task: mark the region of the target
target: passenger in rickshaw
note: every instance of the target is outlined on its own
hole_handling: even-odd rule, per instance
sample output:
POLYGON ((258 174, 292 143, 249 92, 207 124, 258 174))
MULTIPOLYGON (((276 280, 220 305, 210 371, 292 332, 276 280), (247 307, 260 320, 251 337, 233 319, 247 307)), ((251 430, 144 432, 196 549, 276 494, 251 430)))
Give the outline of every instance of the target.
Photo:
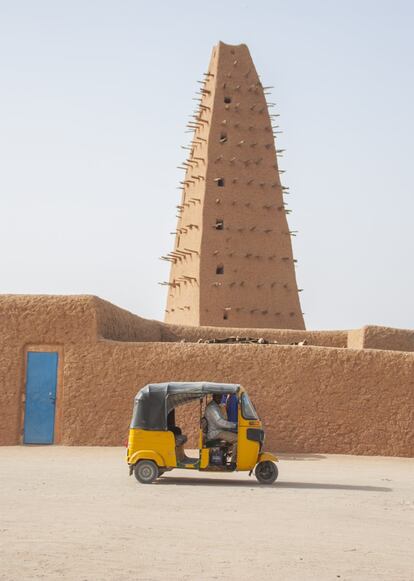
POLYGON ((187 436, 183 435, 181 428, 175 425, 175 409, 172 409, 167 416, 167 426, 168 430, 173 432, 174 434, 176 446, 182 446, 187 440, 187 436))
POLYGON ((236 394, 231 394, 227 395, 223 395, 221 401, 222 406, 225 406, 226 411, 227 415, 227 420, 231 422, 238 423, 238 398, 236 394))
POLYGON ((211 401, 207 406, 205 412, 205 417, 207 421, 207 441, 214 440, 221 440, 227 442, 232 445, 232 453, 231 462, 236 464, 237 454, 237 423, 228 421, 225 419, 224 414, 220 405, 221 404, 222 396, 218 394, 214 394, 211 401))

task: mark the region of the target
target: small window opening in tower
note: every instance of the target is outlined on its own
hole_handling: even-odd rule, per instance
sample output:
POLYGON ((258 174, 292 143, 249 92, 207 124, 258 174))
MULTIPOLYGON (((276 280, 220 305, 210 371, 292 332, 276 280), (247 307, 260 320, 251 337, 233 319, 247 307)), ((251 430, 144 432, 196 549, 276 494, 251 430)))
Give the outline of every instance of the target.
POLYGON ((220 135, 220 143, 225 143, 227 140, 227 133, 225 132, 221 132, 220 135))
POLYGON ((229 104, 230 104, 232 99, 230 98, 232 97, 225 96, 224 99, 224 103, 229 104))
POLYGON ((224 265, 221 264, 216 267, 216 274, 219 275, 223 275, 224 273, 224 265))
POLYGON ((229 312, 225 311, 223 313, 223 320, 227 320, 228 318, 228 313, 229 312))
POLYGON ((215 226, 216 230, 223 230, 224 228, 224 220, 222 219, 216 219, 216 224, 215 226))
POLYGON ((217 186, 220 187, 224 187, 225 182, 224 178, 217 178, 217 186))

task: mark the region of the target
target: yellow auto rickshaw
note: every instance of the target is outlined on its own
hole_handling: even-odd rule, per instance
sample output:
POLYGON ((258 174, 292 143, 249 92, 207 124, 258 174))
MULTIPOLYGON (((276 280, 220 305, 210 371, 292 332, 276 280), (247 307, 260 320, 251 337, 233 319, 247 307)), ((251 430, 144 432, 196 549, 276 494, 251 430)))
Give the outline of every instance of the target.
POLYGON ((263 484, 271 484, 277 479, 278 471, 276 464, 278 458, 272 454, 262 451, 264 440, 264 433, 260 419, 246 391, 240 385, 231 384, 202 382, 149 384, 139 391, 135 399, 132 419, 129 432, 127 455, 130 476, 133 472, 139 483, 148 484, 153 482, 164 473, 175 468, 205 472, 221 472, 248 471, 250 476, 254 469, 257 480, 263 484), (236 462, 231 456, 232 445, 227 441, 219 439, 208 439, 208 423, 205 414, 208 398, 233 395, 237 397, 237 427, 232 431, 238 433, 235 438, 237 445, 236 462), (197 457, 188 457, 184 448, 187 438, 175 423, 175 408, 199 400, 199 411, 200 415, 198 452, 197 457))

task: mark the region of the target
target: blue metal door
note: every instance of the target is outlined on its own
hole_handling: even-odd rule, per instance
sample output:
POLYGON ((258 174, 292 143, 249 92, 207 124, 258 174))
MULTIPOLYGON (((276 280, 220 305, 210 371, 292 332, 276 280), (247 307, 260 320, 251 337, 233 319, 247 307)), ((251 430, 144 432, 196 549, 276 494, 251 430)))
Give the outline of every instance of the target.
POLYGON ((52 444, 54 440, 54 425, 58 359, 58 353, 54 352, 27 352, 27 359, 26 386, 26 396, 24 426, 24 444, 52 444))

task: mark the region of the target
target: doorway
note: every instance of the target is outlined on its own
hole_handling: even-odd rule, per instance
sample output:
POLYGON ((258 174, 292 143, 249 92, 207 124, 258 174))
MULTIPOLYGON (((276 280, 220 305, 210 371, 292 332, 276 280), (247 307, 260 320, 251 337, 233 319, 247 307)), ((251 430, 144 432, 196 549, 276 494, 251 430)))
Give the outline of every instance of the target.
POLYGON ((58 352, 43 352, 27 351, 26 379, 26 389, 23 444, 54 444, 56 390, 57 384, 58 352))

